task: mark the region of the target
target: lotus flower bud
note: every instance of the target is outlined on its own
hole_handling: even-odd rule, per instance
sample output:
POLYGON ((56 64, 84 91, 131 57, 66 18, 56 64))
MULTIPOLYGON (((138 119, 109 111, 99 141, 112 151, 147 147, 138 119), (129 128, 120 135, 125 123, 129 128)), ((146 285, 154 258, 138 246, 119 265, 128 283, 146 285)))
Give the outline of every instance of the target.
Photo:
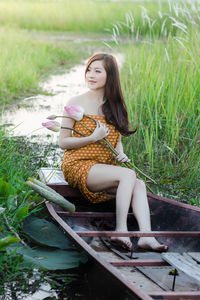
POLYGON ((82 107, 78 105, 67 105, 69 106, 65 106, 64 108, 67 113, 67 115, 76 121, 78 121, 82 120, 84 114, 84 110, 83 107, 82 107))
POLYGON ((60 123, 55 121, 51 121, 47 122, 43 122, 42 125, 43 126, 50 130, 55 132, 59 132, 60 130, 60 123))
POLYGON ((55 115, 51 115, 46 118, 50 120, 54 120, 58 117, 55 115))

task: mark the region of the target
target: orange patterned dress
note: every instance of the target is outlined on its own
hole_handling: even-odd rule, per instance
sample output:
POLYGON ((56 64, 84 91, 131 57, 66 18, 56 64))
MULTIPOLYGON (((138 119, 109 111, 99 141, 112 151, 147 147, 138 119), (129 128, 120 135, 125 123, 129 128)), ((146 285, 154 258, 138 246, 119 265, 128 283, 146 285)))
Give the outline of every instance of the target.
MULTIPOLYGON (((62 165, 62 170, 66 181, 74 188, 78 188, 84 197, 90 202, 95 203, 106 201, 111 198, 104 192, 99 192, 95 193, 90 191, 86 186, 87 176, 90 169, 94 164, 103 164, 114 165, 118 166, 111 151, 103 146, 97 142, 89 144, 80 148, 67 150, 65 151, 63 160, 62 165)), ((119 141, 120 133, 114 126, 107 123, 104 116, 88 115, 96 120, 106 124, 109 129, 109 134, 105 137, 112 145, 115 149, 119 141)), ((75 121, 73 128, 79 132, 88 136, 92 133, 87 129, 88 128, 83 127, 80 123, 75 121)), ((81 122, 93 131, 95 130, 96 126, 95 121, 84 116, 81 122)), ((72 137, 80 137, 80 135, 74 131, 72 137)))

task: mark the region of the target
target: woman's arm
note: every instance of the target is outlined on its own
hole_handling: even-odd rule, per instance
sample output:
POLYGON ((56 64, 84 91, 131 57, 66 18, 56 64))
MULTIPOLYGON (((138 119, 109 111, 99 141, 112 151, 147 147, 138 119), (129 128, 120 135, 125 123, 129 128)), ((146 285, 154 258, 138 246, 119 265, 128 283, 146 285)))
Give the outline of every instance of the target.
POLYGON ((115 147, 116 151, 120 154, 114 158, 116 159, 116 160, 120 162, 130 162, 130 160, 126 155, 123 150, 123 146, 121 142, 121 136, 120 134, 120 138, 116 148, 115 147))
POLYGON ((123 154, 123 146, 121 142, 121 135, 120 133, 120 138, 116 148, 116 151, 120 153, 121 151, 123 154))
MULTIPOLYGON (((74 149, 79 148, 98 141, 105 137, 109 134, 109 130, 105 124, 98 121, 97 120, 97 125, 95 130, 94 130, 92 134, 86 137, 72 137, 72 130, 68 129, 61 128, 59 137, 59 144, 60 148, 64 150, 67 149, 74 149)), ((73 128, 75 122, 73 119, 67 118, 62 118, 62 120, 61 127, 64 127, 73 128)), ((76 101, 77 100, 73 98, 68 101, 68 105, 78 105, 80 104, 76 101)), ((63 112, 63 116, 68 116, 65 110, 63 112)))
MULTIPOLYGON (((74 149, 82 147, 88 145, 88 144, 96 142, 96 139, 92 136, 91 135, 86 137, 72 137, 72 130, 68 129, 63 129, 61 128, 59 138, 59 147, 63 150, 70 149, 74 149)), ((63 127, 73 128, 75 121, 72 119, 66 118, 62 118, 62 120, 61 127, 63 127)), ((65 110, 63 112, 63 116, 67 116, 67 114, 65 110)))

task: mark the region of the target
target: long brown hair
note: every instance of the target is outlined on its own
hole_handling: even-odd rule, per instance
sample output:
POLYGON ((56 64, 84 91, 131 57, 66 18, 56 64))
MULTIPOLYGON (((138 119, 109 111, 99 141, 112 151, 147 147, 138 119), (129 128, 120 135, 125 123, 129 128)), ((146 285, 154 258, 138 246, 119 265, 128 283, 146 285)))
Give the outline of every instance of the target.
POLYGON ((86 66, 85 73, 85 77, 91 63, 97 60, 102 60, 107 76, 104 93, 102 110, 105 117, 107 123, 115 126, 115 127, 123 136, 128 136, 136 132, 137 128, 134 130, 129 130, 129 126, 130 126, 128 118, 128 114, 126 104, 122 92, 121 88, 119 72, 117 63, 115 57, 109 54, 103 53, 97 53, 90 57, 86 66))

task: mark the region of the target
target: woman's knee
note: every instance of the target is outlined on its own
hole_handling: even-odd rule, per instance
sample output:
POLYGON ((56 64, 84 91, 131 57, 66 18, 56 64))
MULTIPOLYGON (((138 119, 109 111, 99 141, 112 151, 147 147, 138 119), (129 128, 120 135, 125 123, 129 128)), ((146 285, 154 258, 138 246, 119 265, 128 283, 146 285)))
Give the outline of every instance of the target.
POLYGON ((144 181, 139 179, 136 179, 135 186, 136 187, 142 189, 146 189, 146 186, 144 181))
POLYGON ((122 168, 121 172, 119 173, 120 177, 120 180, 128 180, 134 183, 135 183, 136 179, 136 174, 134 170, 126 168, 122 168))

